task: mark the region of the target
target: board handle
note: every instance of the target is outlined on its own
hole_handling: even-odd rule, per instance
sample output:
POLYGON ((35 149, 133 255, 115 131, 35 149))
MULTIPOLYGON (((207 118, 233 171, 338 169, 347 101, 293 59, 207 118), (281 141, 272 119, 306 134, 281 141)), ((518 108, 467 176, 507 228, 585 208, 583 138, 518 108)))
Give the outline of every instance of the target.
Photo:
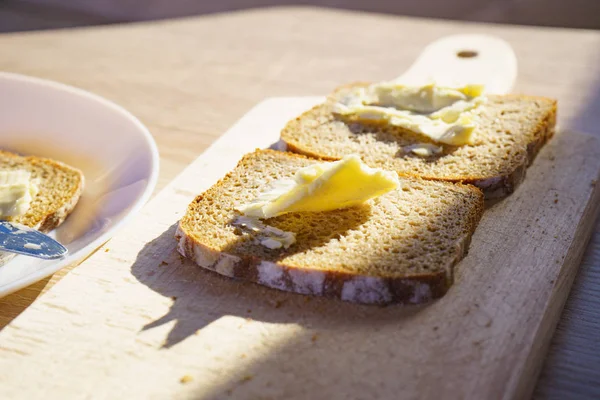
POLYGON ((442 86, 459 87, 468 84, 484 84, 486 93, 503 94, 510 92, 512 88, 517 75, 517 60, 513 49, 506 41, 493 36, 477 34, 465 34, 444 37, 429 44, 408 70, 395 80, 402 84, 419 86, 434 82, 442 86))

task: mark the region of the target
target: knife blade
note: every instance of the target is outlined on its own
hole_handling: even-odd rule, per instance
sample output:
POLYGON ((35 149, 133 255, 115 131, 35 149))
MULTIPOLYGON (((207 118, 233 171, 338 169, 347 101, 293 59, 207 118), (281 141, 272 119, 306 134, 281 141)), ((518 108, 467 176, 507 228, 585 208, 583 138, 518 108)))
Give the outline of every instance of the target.
POLYGON ((35 229, 5 221, 0 221, 0 251, 5 251, 48 260, 62 258, 68 253, 67 249, 57 241, 45 234, 35 229))

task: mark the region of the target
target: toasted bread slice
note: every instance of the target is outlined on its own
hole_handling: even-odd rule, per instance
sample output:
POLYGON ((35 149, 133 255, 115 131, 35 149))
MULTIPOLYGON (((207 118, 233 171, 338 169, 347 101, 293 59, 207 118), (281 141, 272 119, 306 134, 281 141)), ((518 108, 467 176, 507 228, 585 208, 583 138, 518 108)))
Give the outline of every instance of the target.
POLYGON ((518 184, 524 179, 525 171, 543 145, 554 135, 556 116, 556 101, 552 99, 519 95, 490 96, 481 114, 475 144, 462 146, 442 145, 443 149, 441 153, 423 157, 406 150, 407 146, 423 143, 434 143, 426 137, 395 126, 359 123, 349 118, 332 114, 332 105, 354 88, 367 85, 361 82, 339 88, 322 104, 315 107, 288 123, 281 133, 281 138, 291 151, 327 160, 337 160, 348 154, 359 154, 367 165, 396 171, 400 174, 430 179, 469 183, 481 188, 487 198, 502 197, 513 192, 518 184))
POLYGON ((32 156, 23 157, 6 151, 0 151, 0 170, 16 170, 20 169, 30 171, 32 179, 39 179, 39 192, 32 202, 29 210, 25 215, 6 218, 7 220, 35 228, 43 232, 48 232, 61 224, 73 209, 78 201, 83 190, 84 180, 82 172, 61 162, 49 159, 32 156))
POLYGON ((452 283, 454 266, 466 253, 470 239, 483 212, 483 196, 480 190, 470 185, 425 180, 411 177, 401 178, 401 188, 374 199, 359 207, 323 212, 290 213, 266 220, 266 224, 296 234, 296 243, 287 249, 270 249, 257 244, 252 236, 241 232, 230 224, 239 215, 233 207, 251 201, 274 180, 292 177, 298 169, 316 161, 299 155, 268 150, 258 150, 244 157, 234 170, 191 203, 179 224, 176 236, 179 252, 199 265, 226 276, 254 282, 277 289, 305 294, 330 296, 353 302, 372 304, 403 303, 419 304, 442 296, 452 283))
MULTIPOLYGON (((31 172, 31 178, 39 180, 39 191, 26 214, 18 217, 8 217, 7 220, 35 228, 43 232, 48 232, 60 225, 74 208, 80 197, 84 186, 84 177, 81 171, 60 162, 49 159, 32 156, 23 157, 6 151, 0 151, 0 170, 26 170, 31 172)), ((0 266, 7 261, 14 255, 4 252, 0 252, 0 266)))

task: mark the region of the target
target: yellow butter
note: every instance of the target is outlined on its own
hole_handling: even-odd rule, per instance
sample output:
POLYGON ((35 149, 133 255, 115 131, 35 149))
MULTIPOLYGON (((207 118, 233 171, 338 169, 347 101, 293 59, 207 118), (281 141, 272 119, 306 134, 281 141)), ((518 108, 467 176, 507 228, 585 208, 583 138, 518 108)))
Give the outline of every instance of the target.
POLYGON ((326 211, 350 207, 362 204, 370 199, 377 197, 397 188, 399 184, 398 175, 394 172, 371 168, 365 165, 357 155, 349 155, 339 161, 315 164, 298 170, 293 179, 276 181, 270 190, 263 193, 250 203, 236 208, 245 216, 260 218, 270 218, 292 212, 311 212, 326 211))
POLYGON ((459 88, 442 87, 435 84, 431 84, 419 87, 412 87, 392 82, 385 82, 358 89, 334 105, 334 112, 343 115, 352 116, 360 120, 387 124, 401 127, 416 133, 422 134, 437 142, 453 145, 473 144, 473 134, 476 128, 475 117, 479 107, 485 102, 482 85, 469 85, 459 88))
POLYGON ((372 104, 376 104, 382 107, 392 107, 398 109, 412 111, 418 113, 432 113, 452 105, 460 101, 468 101, 469 99, 481 96, 483 89, 483 85, 470 85, 460 88, 452 88, 439 86, 433 83, 423 86, 412 87, 391 82, 385 82, 372 85, 366 89, 365 94, 367 98, 373 98, 372 104))
POLYGON ((9 171, 0 171, 0 218, 13 217, 24 215, 29 209, 32 201, 39 191, 38 181, 31 179, 31 173, 24 170, 11 170, 9 171))

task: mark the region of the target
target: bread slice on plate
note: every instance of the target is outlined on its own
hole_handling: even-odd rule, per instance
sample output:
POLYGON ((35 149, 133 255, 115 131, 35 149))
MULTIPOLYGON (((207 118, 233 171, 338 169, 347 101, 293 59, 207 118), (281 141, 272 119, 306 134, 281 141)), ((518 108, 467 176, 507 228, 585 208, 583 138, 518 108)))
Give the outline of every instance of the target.
POLYGON ((401 188, 369 201, 362 206, 325 212, 290 213, 265 220, 264 224, 296 234, 296 242, 288 248, 270 249, 259 244, 251 234, 240 231, 231 224, 240 215, 235 209, 236 205, 248 203, 275 180, 292 177, 297 170, 317 161, 299 155, 269 150, 258 150, 243 157, 235 169, 191 203, 179 224, 176 236, 179 252, 203 267, 229 277, 254 282, 277 289, 305 294, 334 297, 353 302, 372 304, 402 303, 419 304, 443 296, 453 281, 453 267, 465 256, 472 235, 483 211, 483 196, 480 190, 469 185, 424 180, 412 177, 400 177, 401 188))
POLYGON ((460 146, 442 145, 442 152, 423 157, 407 150, 413 145, 433 142, 426 137, 395 126, 359 123, 345 117, 334 114, 332 110, 334 104, 356 88, 368 84, 358 83, 340 87, 322 104, 315 107, 288 123, 282 131, 281 138, 291 151, 327 160, 337 160, 348 154, 358 154, 369 166, 394 170, 401 174, 446 181, 469 183, 481 188, 487 198, 502 197, 511 193, 524 178, 526 169, 541 148, 554 135, 557 103, 552 99, 519 95, 490 95, 481 115, 475 144, 460 146))
MULTIPOLYGON (((13 217, 5 217, 6 220, 34 228, 46 233, 59 226, 73 210, 82 193, 84 185, 84 177, 81 171, 58 161, 32 156, 22 156, 9 152, 0 150, 0 170, 25 170, 31 173, 31 178, 38 181, 39 191, 32 201, 29 209, 24 215, 13 217)), ((14 257, 14 253, 0 252, 0 267, 14 257)))
POLYGON ((33 200, 29 209, 25 215, 5 218, 9 221, 22 224, 39 230, 43 232, 48 232, 60 225, 74 208, 80 197, 84 186, 84 177, 81 171, 58 161, 32 156, 23 156, 0 150, 0 170, 25 170, 31 173, 31 178, 38 180, 39 192, 33 200))

